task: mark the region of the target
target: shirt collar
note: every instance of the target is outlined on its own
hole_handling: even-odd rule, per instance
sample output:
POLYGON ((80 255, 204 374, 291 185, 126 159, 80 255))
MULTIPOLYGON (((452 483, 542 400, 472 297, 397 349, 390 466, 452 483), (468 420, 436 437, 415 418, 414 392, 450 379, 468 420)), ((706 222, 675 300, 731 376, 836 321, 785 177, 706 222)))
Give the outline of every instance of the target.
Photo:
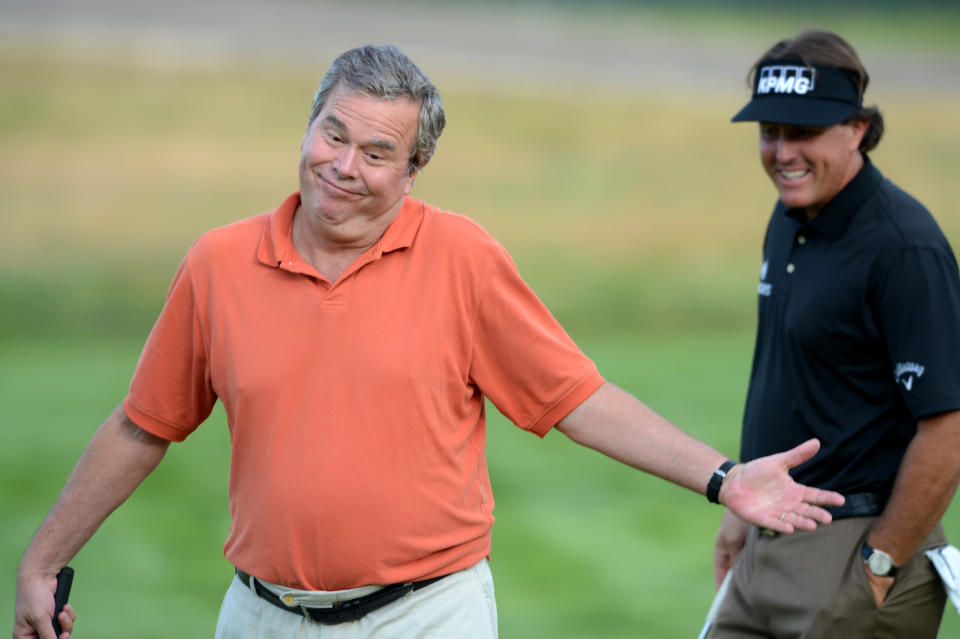
POLYGON ((406 196, 396 219, 392 222, 378 242, 382 253, 387 253, 396 250, 408 248, 412 245, 423 220, 424 214, 423 203, 415 198, 406 196))
POLYGON ((806 212, 801 209, 784 209, 784 213, 802 225, 806 224, 821 234, 832 239, 836 239, 842 236, 855 214, 876 190, 882 180, 882 175, 874 166, 868 156, 864 155, 864 165, 853 179, 811 220, 807 221, 806 212))
POLYGON ((292 241, 292 226, 294 214, 300 203, 300 194, 298 190, 286 198, 280 206, 268 215, 267 222, 263 228, 257 254, 258 261, 273 268, 283 268, 291 265, 292 258, 296 253, 292 241))
MULTIPOLYGON (((294 215, 301 202, 299 190, 286 198, 280 206, 269 214, 267 223, 263 228, 257 254, 258 261, 271 267, 314 275, 313 269, 307 265, 297 252, 292 242, 292 230, 294 215)), ((377 249, 374 253, 378 256, 396 250, 408 248, 412 245, 423 219, 424 213, 422 201, 406 196, 396 217, 376 244, 377 249)))

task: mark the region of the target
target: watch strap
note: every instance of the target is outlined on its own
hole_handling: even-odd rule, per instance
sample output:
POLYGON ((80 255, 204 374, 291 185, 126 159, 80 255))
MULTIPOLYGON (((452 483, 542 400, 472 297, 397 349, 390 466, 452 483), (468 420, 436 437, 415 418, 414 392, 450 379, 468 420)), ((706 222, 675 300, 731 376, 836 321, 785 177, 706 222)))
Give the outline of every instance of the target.
POLYGON ((706 496, 709 502, 719 504, 719 493, 723 482, 729 470, 738 463, 732 460, 727 460, 717 469, 713 473, 707 485, 706 492, 706 496))

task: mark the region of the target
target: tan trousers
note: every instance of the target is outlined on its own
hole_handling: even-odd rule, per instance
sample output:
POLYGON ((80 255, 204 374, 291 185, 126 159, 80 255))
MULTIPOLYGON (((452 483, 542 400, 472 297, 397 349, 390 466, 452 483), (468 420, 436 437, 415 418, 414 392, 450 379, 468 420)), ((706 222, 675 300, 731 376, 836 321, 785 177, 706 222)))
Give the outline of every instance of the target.
MULTIPOLYGON (((223 601, 216 629, 215 639, 497 639, 497 616, 492 577, 487 562, 483 560, 474 566, 450 575, 435 583, 411 593, 357 620, 335 625, 322 625, 280 608, 260 598, 235 577, 223 601)), ((316 598, 305 594, 305 599, 316 598)))
POLYGON ((708 639, 776 638, 817 639, 923 639, 936 637, 945 604, 945 592, 940 578, 923 552, 947 543, 942 527, 938 525, 924 541, 915 555, 901 568, 885 601, 878 608, 871 591, 860 549, 876 518, 860 517, 838 520, 813 532, 798 531, 792 535, 769 536, 753 528, 735 564, 729 589, 708 639))

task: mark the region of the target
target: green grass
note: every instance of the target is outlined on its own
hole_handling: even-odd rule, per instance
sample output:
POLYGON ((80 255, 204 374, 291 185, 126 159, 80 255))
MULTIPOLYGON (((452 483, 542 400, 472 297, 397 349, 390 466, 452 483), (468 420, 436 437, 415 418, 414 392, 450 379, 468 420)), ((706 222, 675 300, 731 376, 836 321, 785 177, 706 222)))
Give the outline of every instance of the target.
MULTIPOLYGON (((295 164, 315 71, 156 68, 103 58, 0 49, 0 193, 4 194, 4 233, 0 235, 0 327, 5 334, 143 334, 155 315, 172 272, 191 241, 204 230, 272 208, 296 187, 295 164)), ((413 193, 437 205, 471 215, 505 244, 530 282, 569 328, 602 333, 690 323, 745 328, 753 322, 752 282, 756 280, 760 240, 774 193, 758 165, 753 127, 728 124, 728 117, 744 100, 740 91, 703 102, 679 96, 542 94, 531 87, 491 93, 441 79, 450 122, 434 159, 418 180, 413 193)), ((960 237, 960 217, 951 214, 958 199, 955 150, 960 143, 960 102, 946 94, 915 99, 881 94, 889 129, 874 158, 878 165, 926 203, 952 238, 960 237)))
MULTIPOLYGON (((485 0, 485 5, 498 4, 506 8, 551 11, 559 9, 581 27, 613 30, 618 27, 626 34, 633 33, 637 26, 651 26, 654 33, 674 32, 688 38, 711 41, 720 45, 731 40, 756 42, 758 48, 772 44, 775 38, 787 37, 803 29, 822 28, 837 31, 859 46, 914 53, 919 50, 938 53, 957 52, 960 48, 955 31, 960 21, 960 7, 950 0, 915 0, 908 3, 901 0, 809 0, 801 5, 763 0, 594 0, 588 3, 577 0, 485 0)), ((475 5, 477 0, 426 0, 437 5, 475 5)))
MULTIPOLYGON (((697 495, 616 464, 553 433, 542 440, 518 430, 493 411, 489 427, 488 455, 496 502, 492 561, 503 638, 671 638, 696 636, 712 597, 711 541, 722 512, 697 495)), ((221 554, 228 525, 226 486, 229 441, 221 410, 183 444, 174 444, 158 469, 109 520, 72 562, 77 572, 72 600, 81 615, 76 637, 122 638, 135 626, 144 639, 211 636, 231 568, 221 554)), ((6 425, 0 457, 0 492, 3 496, 4 525, 0 530, 0 570, 9 577, 0 582, 0 619, 12 618, 14 574, 19 556, 95 428, 122 397, 140 346, 136 341, 101 340, 26 340, 3 343, 4 357, 0 359, 0 421, 6 425)), ((751 335, 741 332, 662 332, 580 340, 610 380, 637 394, 664 415, 725 452, 736 454, 738 424, 748 370, 751 335)), ((957 617, 949 607, 940 637, 954 636, 960 629, 957 617)), ((948 531, 960 531, 960 512, 954 503, 944 520, 948 531)))

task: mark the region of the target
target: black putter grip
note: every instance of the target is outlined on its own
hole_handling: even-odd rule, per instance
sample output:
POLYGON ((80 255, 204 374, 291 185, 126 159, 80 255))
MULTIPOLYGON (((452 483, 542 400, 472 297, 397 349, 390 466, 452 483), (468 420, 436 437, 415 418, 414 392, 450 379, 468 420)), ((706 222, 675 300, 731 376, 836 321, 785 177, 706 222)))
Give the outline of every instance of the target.
POLYGON ((72 584, 74 574, 74 570, 69 567, 64 567, 57 576, 57 586, 55 594, 55 609, 52 621, 53 628, 58 638, 62 630, 58 621, 58 617, 68 600, 72 584))

